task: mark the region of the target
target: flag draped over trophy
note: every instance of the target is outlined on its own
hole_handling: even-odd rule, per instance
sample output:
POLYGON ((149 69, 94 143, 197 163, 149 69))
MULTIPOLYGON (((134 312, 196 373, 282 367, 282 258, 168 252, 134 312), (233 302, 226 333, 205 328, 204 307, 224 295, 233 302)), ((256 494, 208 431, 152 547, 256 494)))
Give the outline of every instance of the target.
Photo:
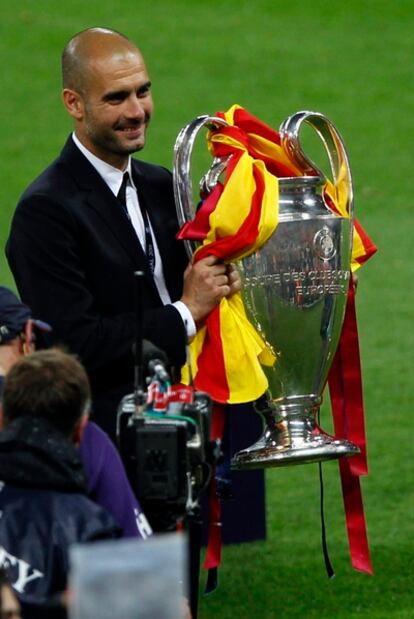
MULTIPOLYGON (((201 196, 202 202, 193 220, 186 223, 177 235, 179 239, 197 241, 199 245, 194 253, 194 262, 212 254, 226 263, 238 261, 258 252, 274 234, 279 222, 279 178, 319 176, 305 157, 303 168, 300 157, 291 156, 281 139, 281 135, 239 106, 234 104, 227 112, 218 112, 215 116, 226 121, 209 130, 208 146, 212 155, 226 162, 223 181, 217 183, 211 192, 201 196)), ((197 389, 208 391, 217 403, 238 403, 256 400, 266 391, 269 383, 261 365, 279 368, 274 350, 248 320, 240 293, 222 301, 210 314, 190 345, 191 366, 182 371, 184 383, 193 380, 197 389)), ((361 379, 354 299, 355 286, 351 275, 343 327, 328 379, 333 411, 336 438, 352 441, 361 452, 352 458, 340 458, 340 467, 352 563, 356 569, 372 573, 358 476, 367 474, 367 467, 361 379)), ((326 180, 322 190, 324 203, 343 220, 349 219, 352 187, 346 155, 342 162, 340 157, 334 181, 326 180)), ((356 220, 352 219, 352 249, 350 259, 351 272, 355 272, 377 249, 356 220)), ((331 251, 330 229, 322 227, 314 237, 314 244, 320 243, 320 251, 331 251)), ((315 271, 320 278, 329 270, 331 279, 349 273, 349 266, 336 268, 348 270, 332 271, 323 261, 331 259, 321 254, 322 271, 315 271)), ((341 284, 333 279, 331 285, 322 279, 319 286, 327 297, 335 296, 341 284)), ((293 294, 302 299, 297 290, 307 288, 292 281, 293 294)), ((308 115, 317 123, 321 115, 310 113, 297 113, 308 115)), ((302 274, 296 270, 292 273, 298 279, 302 274)), ((319 287, 311 285, 308 290, 319 287)))
MULTIPOLYGON (((203 201, 193 221, 186 223, 178 234, 178 239, 200 240, 200 246, 194 254, 194 262, 211 254, 227 262, 233 262, 250 255, 262 246, 275 231, 278 221, 278 178, 300 176, 304 173, 290 160, 282 147, 279 134, 239 106, 235 105, 225 113, 219 112, 215 115, 224 119, 229 124, 210 132, 208 138, 209 151, 216 157, 229 157, 223 184, 218 183, 215 188, 203 201)), ((209 392, 214 400, 221 403, 241 403, 257 399, 267 389, 267 380, 261 366, 275 364, 275 357, 262 338, 247 319, 239 292, 228 299, 223 299, 217 308, 213 310, 190 345, 191 373, 188 367, 183 374, 183 381, 188 383, 190 374, 197 388, 209 392)), ((359 225, 355 222, 351 268, 356 269, 375 251, 375 247, 359 225)), ((339 183, 336 187, 329 180, 325 187, 325 196, 331 207, 342 216, 347 217, 345 187, 339 183)))

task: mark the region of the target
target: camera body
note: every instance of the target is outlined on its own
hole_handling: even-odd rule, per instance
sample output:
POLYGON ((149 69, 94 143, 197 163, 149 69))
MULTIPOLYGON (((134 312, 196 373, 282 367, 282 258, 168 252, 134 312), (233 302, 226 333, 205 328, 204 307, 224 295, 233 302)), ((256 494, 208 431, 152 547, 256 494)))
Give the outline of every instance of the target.
POLYGON ((198 508, 198 498, 210 479, 212 466, 220 459, 220 442, 210 440, 212 401, 208 394, 196 391, 191 387, 180 385, 171 386, 153 377, 146 393, 136 393, 125 396, 118 407, 117 430, 119 450, 131 484, 154 531, 172 530, 185 516, 194 514, 198 508))

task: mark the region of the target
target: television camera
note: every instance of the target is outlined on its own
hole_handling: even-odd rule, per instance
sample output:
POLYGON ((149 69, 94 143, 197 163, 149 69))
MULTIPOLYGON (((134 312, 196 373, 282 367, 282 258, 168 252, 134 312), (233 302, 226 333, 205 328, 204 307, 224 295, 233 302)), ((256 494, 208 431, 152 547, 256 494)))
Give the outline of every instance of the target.
POLYGON ((125 396, 119 406, 117 420, 117 433, 119 448, 128 476, 144 511, 155 531, 164 531, 175 528, 177 524, 187 516, 198 514, 200 495, 209 482, 212 467, 220 458, 220 443, 210 439, 210 430, 212 402, 208 394, 197 391, 192 387, 172 384, 164 353, 144 339, 142 345, 142 365, 146 388, 137 383, 134 393, 125 396))

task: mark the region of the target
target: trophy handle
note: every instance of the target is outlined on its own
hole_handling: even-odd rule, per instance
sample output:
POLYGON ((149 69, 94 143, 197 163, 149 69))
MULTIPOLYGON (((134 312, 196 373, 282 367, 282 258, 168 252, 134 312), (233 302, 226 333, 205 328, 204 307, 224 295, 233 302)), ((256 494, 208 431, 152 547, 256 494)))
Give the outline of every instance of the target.
MULTIPOLYGON (((218 117, 204 115, 198 117, 182 129, 178 135, 174 147, 173 180, 174 194, 178 219, 180 227, 193 219, 196 211, 193 201, 192 192, 191 167, 191 155, 195 140, 202 127, 219 125, 228 126, 228 124, 225 120, 218 117)), ((217 181, 219 176, 225 167, 227 160, 215 159, 212 166, 203 179, 205 189, 209 192, 217 181)), ((187 253, 190 259, 198 243, 186 240, 184 242, 187 253)))
POLYGON ((352 221, 354 216, 353 195, 353 182, 347 152, 342 138, 334 124, 322 114, 309 111, 300 111, 291 116, 284 121, 279 129, 283 147, 290 158, 307 174, 315 174, 322 178, 326 177, 317 166, 304 154, 299 137, 300 128, 304 122, 312 127, 321 139, 327 153, 333 177, 333 182, 336 189, 342 186, 347 192, 346 209, 352 221))
MULTIPOLYGON (((343 140, 333 123, 320 113, 308 111, 300 111, 287 118, 280 127, 281 143, 288 156, 303 170, 303 174, 318 175, 324 180, 325 176, 321 171, 305 154, 300 143, 299 134, 301 127, 304 122, 312 127, 321 139, 327 153, 333 177, 333 182, 337 191, 346 191, 346 208, 351 220, 353 220, 353 186, 349 160, 343 140)), ((204 115, 196 118, 179 132, 174 147, 173 178, 174 194, 178 220, 180 227, 194 218, 196 210, 193 202, 192 191, 191 166, 191 156, 195 140, 201 128, 205 126, 214 128, 218 125, 228 126, 227 122, 221 118, 213 116, 204 115)), ((224 159, 215 158, 211 167, 201 181, 202 187, 205 193, 209 193, 217 182, 218 178, 227 165, 228 158, 224 159)), ((197 246, 197 242, 184 240, 185 247, 190 260, 197 246)))

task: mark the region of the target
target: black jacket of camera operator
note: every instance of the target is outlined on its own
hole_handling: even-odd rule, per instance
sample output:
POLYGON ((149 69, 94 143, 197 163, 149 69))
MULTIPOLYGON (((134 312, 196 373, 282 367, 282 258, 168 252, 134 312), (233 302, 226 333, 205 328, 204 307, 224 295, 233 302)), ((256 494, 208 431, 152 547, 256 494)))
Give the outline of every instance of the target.
POLYGON ((60 432, 51 426, 46 420, 31 416, 30 419, 22 417, 12 421, 0 435, 0 563, 7 571, 9 579, 23 606, 45 604, 52 595, 65 589, 69 566, 69 546, 74 543, 118 537, 120 530, 107 512, 87 498, 82 466, 77 451, 60 432))

